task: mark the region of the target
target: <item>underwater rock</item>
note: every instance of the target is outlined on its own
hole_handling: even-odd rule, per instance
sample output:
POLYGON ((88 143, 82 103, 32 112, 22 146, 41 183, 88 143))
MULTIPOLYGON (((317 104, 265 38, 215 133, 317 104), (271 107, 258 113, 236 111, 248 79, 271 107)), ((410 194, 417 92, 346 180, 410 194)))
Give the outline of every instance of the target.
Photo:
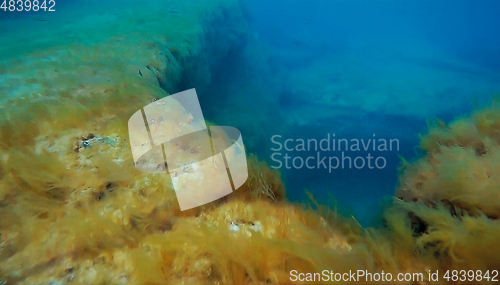
POLYGON ((418 220, 411 228, 418 233, 415 243, 419 252, 425 256, 432 256, 446 269, 464 269, 477 268, 484 271, 497 269, 500 264, 498 257, 500 233, 500 135, 500 106, 496 100, 489 107, 476 111, 469 117, 456 119, 447 126, 439 121, 429 125, 428 133, 421 137, 421 146, 428 154, 406 166, 400 177, 400 182, 395 196, 406 203, 397 203, 398 207, 407 211, 418 220))
POLYGON ((447 126, 440 124, 431 124, 427 135, 423 136, 421 146, 428 154, 407 166, 400 178, 400 185, 395 195, 405 201, 423 202, 429 204, 440 203, 446 206, 457 215, 462 215, 461 211, 465 211, 470 215, 475 216, 483 214, 492 219, 500 218, 500 156, 500 123, 500 105, 495 101, 491 107, 474 112, 470 118, 462 118, 452 122, 447 126))

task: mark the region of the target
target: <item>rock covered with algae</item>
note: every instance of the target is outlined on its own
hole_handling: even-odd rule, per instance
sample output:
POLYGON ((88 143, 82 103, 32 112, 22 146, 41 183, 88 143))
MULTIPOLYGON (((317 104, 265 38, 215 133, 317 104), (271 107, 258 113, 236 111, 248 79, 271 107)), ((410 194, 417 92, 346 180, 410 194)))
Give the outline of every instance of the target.
MULTIPOLYGON (((60 27, 69 37, 53 45, 12 48, 19 36, 14 34, 2 39, 2 54, 11 56, 0 61, 0 283, 21 284, 290 284, 290 271, 307 272, 365 270, 372 272, 409 273, 422 272, 425 280, 405 284, 430 284, 427 271, 459 269, 492 270, 500 268, 498 241, 500 237, 499 213, 498 150, 500 123, 500 111, 497 104, 446 125, 442 123, 431 124, 420 145, 427 154, 404 167, 394 200, 383 212, 384 227, 362 229, 353 218, 343 217, 319 204, 311 197, 314 209, 287 202, 279 174, 253 156, 248 157, 249 178, 241 189, 218 201, 187 211, 180 211, 170 177, 166 175, 141 173, 135 169, 128 139, 127 121, 138 109, 176 89, 185 75, 202 84, 211 68, 235 42, 214 40, 221 38, 237 38, 243 33, 245 24, 237 1, 184 1, 173 4, 156 2, 158 15, 153 18, 145 7, 124 5, 97 19, 88 19, 82 23, 110 23, 96 27, 70 23, 60 27), (223 28, 210 26, 223 18, 234 24, 223 28)), ((176 123, 191 123, 188 112, 178 115, 176 123)), ((55 32, 46 34, 46 44, 60 35, 55 32)))
POLYGON ((430 122, 428 134, 421 137, 421 148, 426 151, 427 155, 406 166, 400 178, 400 183, 395 196, 406 203, 400 203, 400 207, 409 212, 416 238, 415 245, 423 254, 432 255, 444 266, 452 269, 498 270, 500 262, 498 255, 500 251, 500 181, 500 103, 495 99, 490 106, 472 113, 470 117, 460 118, 447 125, 439 121, 430 122))

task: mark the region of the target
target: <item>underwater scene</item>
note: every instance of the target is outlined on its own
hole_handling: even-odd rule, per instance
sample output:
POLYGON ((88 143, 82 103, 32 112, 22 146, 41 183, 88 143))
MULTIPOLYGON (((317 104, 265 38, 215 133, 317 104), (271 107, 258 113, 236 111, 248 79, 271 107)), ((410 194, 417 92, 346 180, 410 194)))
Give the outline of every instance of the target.
POLYGON ((0 285, 23 284, 169 285, 332 284, 499 284, 500 265, 500 1, 496 0, 87 0, 0 0, 0 285))

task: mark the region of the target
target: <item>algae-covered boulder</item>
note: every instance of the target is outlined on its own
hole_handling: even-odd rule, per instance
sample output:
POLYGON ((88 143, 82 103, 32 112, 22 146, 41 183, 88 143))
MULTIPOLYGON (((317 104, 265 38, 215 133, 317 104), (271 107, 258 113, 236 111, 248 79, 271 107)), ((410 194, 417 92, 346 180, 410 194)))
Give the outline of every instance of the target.
POLYGON ((397 189, 396 196, 403 201, 399 206, 409 212, 416 237, 415 242, 419 251, 424 255, 433 255, 445 268, 466 270, 473 268, 484 272, 498 268, 500 263, 498 256, 500 249, 499 241, 500 235, 500 107, 495 99, 491 106, 475 111, 470 117, 460 118, 447 125, 439 121, 435 121, 430 124, 428 133, 421 137, 421 148, 425 150, 427 155, 407 165, 400 177, 400 184, 397 189))

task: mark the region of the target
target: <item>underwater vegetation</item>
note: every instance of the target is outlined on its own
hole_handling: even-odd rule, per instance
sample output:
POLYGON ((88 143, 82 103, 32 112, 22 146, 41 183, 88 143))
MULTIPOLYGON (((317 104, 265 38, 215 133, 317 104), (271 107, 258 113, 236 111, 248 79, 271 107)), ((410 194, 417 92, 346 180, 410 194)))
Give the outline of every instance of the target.
MULTIPOLYGON (((158 10, 162 17, 146 18, 138 8, 136 19, 125 10, 130 27, 121 26, 97 31, 74 27, 73 35, 92 36, 92 44, 57 45, 43 50, 22 50, 26 53, 0 60, 0 284, 290 284, 290 271, 307 272, 365 270, 370 272, 409 273, 436 271, 469 269, 486 271, 500 269, 500 148, 500 103, 494 100, 490 106, 447 124, 437 120, 430 122, 427 133, 421 136, 422 157, 403 165, 395 195, 382 211, 383 226, 363 229, 353 217, 345 217, 318 202, 310 195, 310 206, 287 202, 281 174, 253 155, 248 156, 249 179, 241 188, 230 195, 200 207, 181 212, 169 176, 143 173, 135 169, 128 139, 127 121, 137 109, 180 89, 186 81, 208 85, 210 73, 219 58, 226 54, 245 28, 240 21, 237 1, 212 1, 196 10, 194 3, 168 5, 158 10), (228 19, 235 25, 216 30, 210 24, 228 19)), ((432 284, 429 280, 405 284, 432 284)), ((474 283, 487 284, 494 282, 482 280, 474 283)))
MULTIPOLYGON (((125 123, 108 119, 91 123, 87 127, 91 134, 71 128, 70 114, 60 125, 49 122, 34 124, 36 128, 28 134, 4 121, 2 127, 2 140, 0 230, 1 236, 0 275, 7 284, 45 284, 50 281, 64 284, 289 284, 291 270, 302 272, 365 270, 373 272, 407 273, 457 269, 493 270, 499 267, 499 253, 500 224, 498 220, 498 129, 500 122, 500 107, 496 102, 490 107, 474 112, 471 117, 457 119, 446 126, 440 122, 430 124, 428 132, 421 139, 426 155, 404 166, 400 178, 400 184, 393 200, 383 211, 384 227, 363 229, 354 219, 341 216, 310 198, 314 208, 287 202, 279 173, 253 156, 248 157, 249 179, 241 189, 222 199, 195 209, 180 211, 168 176, 142 173, 134 169, 130 152, 122 151, 127 147, 125 123)), ((78 112, 79 101, 64 102, 65 108, 78 112)), ((31 114, 45 114, 41 108, 31 110, 31 114)), ((87 110, 93 110, 92 105, 86 104, 87 110)))
POLYGON ((474 112, 470 117, 460 118, 446 125, 440 121, 430 123, 428 133, 421 137, 421 147, 428 154, 406 166, 400 178, 400 183, 395 196, 406 203, 402 207, 410 211, 413 228, 416 233, 416 244, 421 252, 435 256, 440 263, 455 268, 476 268, 487 269, 498 268, 500 247, 498 240, 500 232, 500 183, 499 153, 500 127, 500 106, 497 99, 490 106, 474 112))

